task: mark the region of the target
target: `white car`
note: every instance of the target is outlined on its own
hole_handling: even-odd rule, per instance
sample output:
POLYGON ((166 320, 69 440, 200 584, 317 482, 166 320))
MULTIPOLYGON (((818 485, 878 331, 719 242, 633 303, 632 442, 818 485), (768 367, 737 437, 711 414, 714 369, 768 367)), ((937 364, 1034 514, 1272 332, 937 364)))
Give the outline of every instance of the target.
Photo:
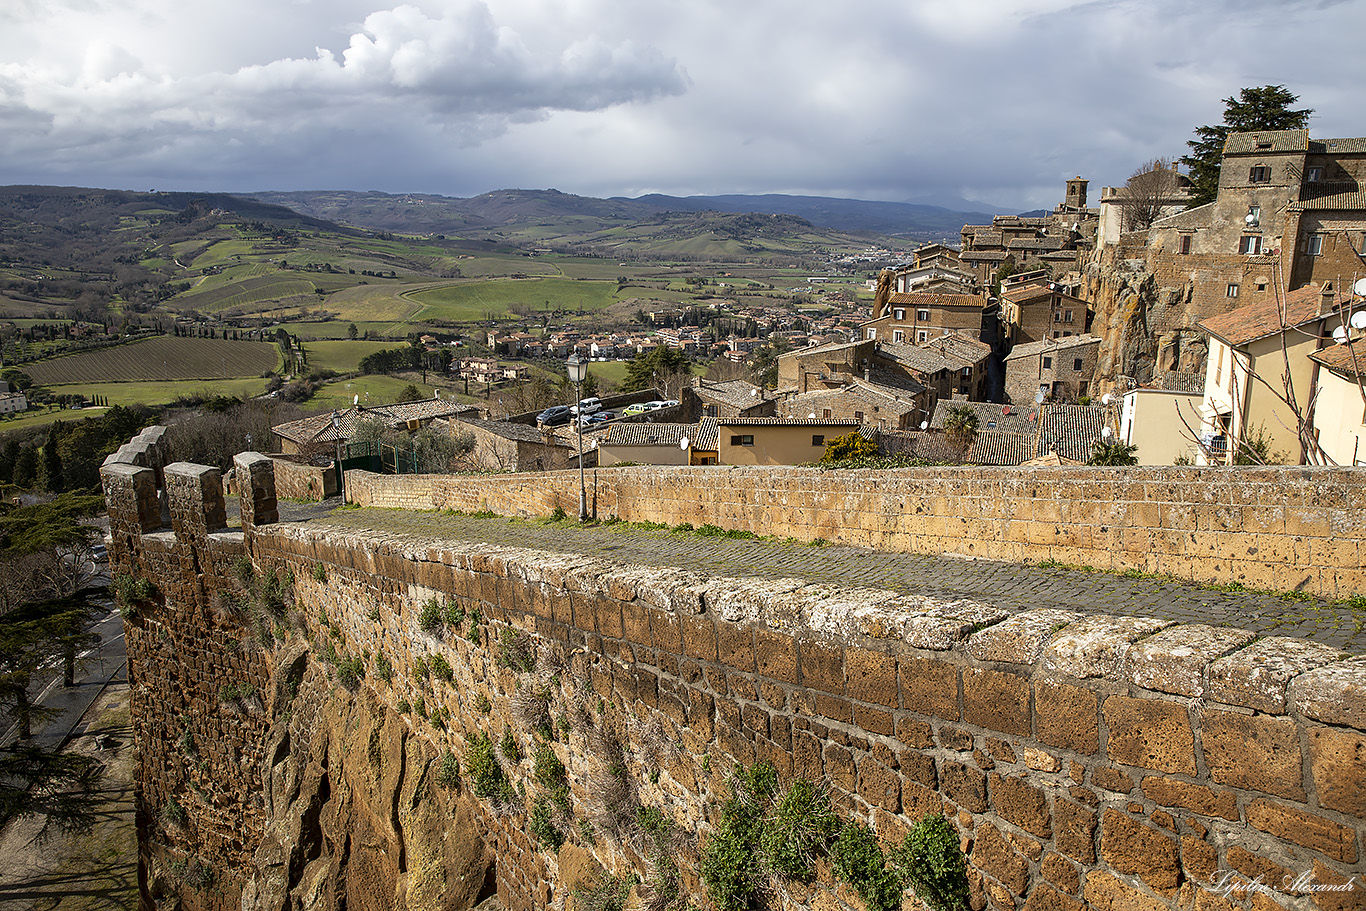
POLYGON ((597 397, 590 397, 580 400, 577 405, 571 406, 570 412, 577 415, 580 414, 586 415, 594 413, 602 409, 602 401, 597 397))

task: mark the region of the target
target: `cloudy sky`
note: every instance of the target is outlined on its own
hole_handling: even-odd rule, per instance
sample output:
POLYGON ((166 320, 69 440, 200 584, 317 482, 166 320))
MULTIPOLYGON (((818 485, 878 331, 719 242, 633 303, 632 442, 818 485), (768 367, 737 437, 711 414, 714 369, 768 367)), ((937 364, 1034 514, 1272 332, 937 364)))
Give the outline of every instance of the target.
POLYGON ((1120 183, 1145 159, 1183 154, 1194 126, 1222 121, 1221 99, 1249 85, 1285 84, 1315 111, 1310 128, 1317 137, 1366 135, 1366 2, 1327 0, 549 0, 0 0, 0 185, 24 183, 193 190, 344 189, 472 195, 504 187, 545 188, 593 196, 780 192, 901 201, 962 197, 1017 209, 1054 205, 1067 178, 1080 173, 1098 187, 1120 183))

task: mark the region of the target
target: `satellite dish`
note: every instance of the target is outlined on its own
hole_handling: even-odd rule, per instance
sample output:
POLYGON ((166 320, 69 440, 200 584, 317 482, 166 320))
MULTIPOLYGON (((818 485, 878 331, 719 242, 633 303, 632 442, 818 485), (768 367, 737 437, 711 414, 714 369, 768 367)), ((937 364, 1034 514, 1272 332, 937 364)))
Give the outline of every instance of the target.
POLYGON ((759 391, 757 388, 751 390, 751 398, 757 398, 759 391))
POLYGON ((1355 329, 1366 329, 1366 310, 1354 312, 1350 319, 1350 326, 1355 329))
POLYGON ((1101 432, 1102 436, 1107 439, 1111 436, 1111 429, 1107 426, 1103 426, 1101 432))
POLYGON ((1009 405, 1005 405, 1002 409, 1002 415, 1005 416, 1011 414, 1011 409, 1009 405))
POLYGON ((1044 394, 1041 389, 1041 391, 1037 392, 1034 398, 1035 404, 1042 404, 1045 398, 1044 394))
POLYGON ((1245 223, 1250 226, 1256 224, 1257 220, 1257 216, 1251 213, 1249 213, 1245 218, 1245 223))
POLYGON ((927 429, 928 425, 928 421, 923 419, 920 425, 920 429, 923 430, 927 429))
POLYGON ((1335 344, 1345 344, 1348 340, 1348 333, 1345 327, 1339 326, 1333 330, 1332 336, 1335 344))
POLYGON ((687 436, 683 436, 680 440, 680 449, 686 451, 689 447, 690 442, 687 436))
POLYGON ((1359 296, 1366 296, 1366 278, 1363 278, 1356 281, 1353 286, 1353 293, 1359 296))
POLYGON ((1111 394, 1107 393, 1101 397, 1101 401, 1103 405, 1107 406, 1111 404, 1112 398, 1111 394))
POLYGON ((814 412, 810 412, 807 418, 812 420, 816 419, 816 415, 814 412))
POLYGON ((358 405, 359 396, 360 395, 357 394, 353 395, 353 407, 357 405, 358 405))

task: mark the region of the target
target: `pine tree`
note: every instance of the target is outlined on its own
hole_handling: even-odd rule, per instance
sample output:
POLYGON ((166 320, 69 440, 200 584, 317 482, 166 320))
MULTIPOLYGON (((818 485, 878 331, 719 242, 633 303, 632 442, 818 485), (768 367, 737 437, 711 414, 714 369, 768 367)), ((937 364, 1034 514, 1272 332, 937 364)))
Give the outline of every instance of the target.
POLYGON ((1298 101, 1298 96, 1281 85, 1241 88, 1238 98, 1230 97, 1223 100, 1225 106, 1224 123, 1216 126, 1200 126, 1194 131, 1198 139, 1186 142, 1193 152, 1180 160, 1188 166, 1193 184, 1193 193, 1189 205, 1193 207, 1215 201, 1217 195, 1223 150, 1228 134, 1236 132, 1306 129, 1312 109, 1291 110, 1291 106, 1298 101))

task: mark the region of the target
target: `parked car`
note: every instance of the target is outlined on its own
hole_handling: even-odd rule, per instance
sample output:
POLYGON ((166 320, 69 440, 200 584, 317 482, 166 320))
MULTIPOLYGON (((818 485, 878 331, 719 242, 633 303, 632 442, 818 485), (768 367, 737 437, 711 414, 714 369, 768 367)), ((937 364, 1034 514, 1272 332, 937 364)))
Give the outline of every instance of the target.
POLYGON ((653 403, 636 403, 627 406, 623 411, 623 415, 628 416, 632 416, 642 414, 652 409, 648 406, 653 403))
POLYGON ((664 407, 664 402, 656 400, 644 403, 644 407, 646 411, 651 411, 658 410, 664 407))
POLYGON ((581 400, 577 405, 570 407, 570 411, 575 414, 590 414, 602 410, 602 401, 597 397, 590 397, 581 400))
POLYGON ((537 416, 537 423, 550 426, 568 423, 574 417, 570 406, 556 405, 548 408, 537 416))
POLYGON ((614 413, 609 411, 602 411, 590 414, 586 414, 579 418, 580 424, 585 428, 605 423, 611 420, 615 417, 614 413))
POLYGON ((663 408, 679 406, 680 402, 677 400, 665 400, 660 403, 663 408))

